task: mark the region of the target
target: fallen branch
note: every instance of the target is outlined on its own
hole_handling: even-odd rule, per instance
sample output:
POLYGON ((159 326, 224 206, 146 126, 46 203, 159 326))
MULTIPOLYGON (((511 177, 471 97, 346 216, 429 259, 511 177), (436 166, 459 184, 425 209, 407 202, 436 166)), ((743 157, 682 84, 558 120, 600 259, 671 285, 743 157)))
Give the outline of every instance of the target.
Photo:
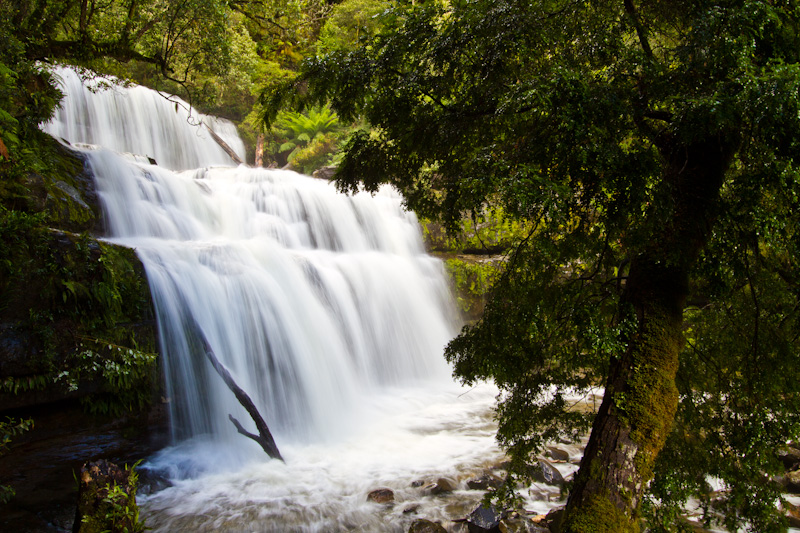
POLYGON ((203 122, 203 124, 209 132, 214 140, 231 158, 235 163, 240 164, 244 164, 244 161, 236 153, 217 133, 213 131, 209 125, 203 122))
POLYGON ((246 431, 238 421, 231 414, 229 417, 239 433, 250 438, 258 443, 270 457, 284 461, 267 425, 251 398, 247 394, 234 380, 230 373, 225 367, 217 358, 204 335, 200 334, 200 337, 203 343, 203 350, 209 361, 228 387, 233 393, 239 402, 247 411, 255 423, 258 431, 258 435, 246 431))

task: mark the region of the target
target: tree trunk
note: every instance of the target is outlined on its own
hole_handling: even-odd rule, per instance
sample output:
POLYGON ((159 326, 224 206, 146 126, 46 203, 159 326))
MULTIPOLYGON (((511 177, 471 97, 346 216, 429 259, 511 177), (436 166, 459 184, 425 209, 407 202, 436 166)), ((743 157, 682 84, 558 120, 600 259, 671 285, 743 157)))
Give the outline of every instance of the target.
POLYGON ((675 380, 683 338, 682 317, 688 292, 690 271, 707 241, 715 218, 716 205, 723 179, 738 145, 734 137, 719 136, 687 146, 666 146, 661 149, 666 162, 664 177, 672 192, 673 211, 663 227, 632 261, 621 304, 623 313, 635 313, 637 324, 623 353, 612 359, 605 394, 568 501, 562 530, 566 533, 597 531, 636 532, 640 530, 640 506, 646 488, 653 475, 655 461, 671 429, 678 403, 678 395, 675 380))
POLYGON ((263 167, 264 165, 265 138, 264 133, 259 133, 256 140, 255 154, 255 158, 254 167, 263 167))
POLYGON ((638 326, 628 343, 626 352, 612 362, 605 394, 569 500, 564 531, 576 532, 593 531, 638 531, 639 509, 644 489, 651 478, 654 462, 669 433, 677 407, 678 395, 675 381, 682 338, 681 317, 686 294, 686 272, 675 271, 644 258, 639 258, 632 263, 628 284, 628 302, 637 314, 638 326))

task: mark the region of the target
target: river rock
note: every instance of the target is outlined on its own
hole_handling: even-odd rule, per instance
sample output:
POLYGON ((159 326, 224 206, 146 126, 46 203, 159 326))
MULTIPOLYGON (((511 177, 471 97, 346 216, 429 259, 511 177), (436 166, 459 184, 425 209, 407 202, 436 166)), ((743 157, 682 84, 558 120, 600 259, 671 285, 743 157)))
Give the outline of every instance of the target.
POLYGON ((467 487, 472 490, 481 490, 485 491, 490 490, 494 490, 500 487, 503 483, 504 479, 498 475, 488 471, 479 477, 471 479, 467 481, 467 487))
POLYGON ((793 494, 800 494, 800 470, 796 470, 788 472, 783 477, 782 485, 783 484, 786 491, 793 494))
POLYGON ((442 492, 451 492, 457 489, 458 484, 456 480, 448 477, 439 477, 436 483, 442 492))
POLYGON ((334 175, 336 171, 336 166, 326 166, 316 170, 312 173, 312 177, 317 179, 328 180, 328 181, 332 180, 334 175))
POLYGON ((787 522, 789 527, 800 528, 800 508, 788 502, 784 502, 783 505, 784 509, 784 513, 787 518, 787 522))
POLYGON ((567 462, 570 460, 570 453, 564 449, 552 446, 548 446, 547 449, 548 454, 553 460, 567 462))
POLYGON ((154 470, 147 468, 141 468, 136 470, 138 471, 138 488, 137 493, 141 495, 150 495, 170 487, 173 485, 165 471, 154 470))
POLYGON ((550 510, 545 517, 540 523, 540 527, 544 526, 554 533, 559 533, 564 519, 564 515, 565 511, 564 507, 558 507, 550 510))
POLYGON ((471 533, 499 533, 501 520, 504 518, 504 514, 499 512, 493 507, 487 507, 482 504, 473 510, 467 519, 468 531, 471 533))
POLYGON ((541 501, 550 502, 557 501, 561 499, 561 495, 560 490, 552 489, 530 488, 529 493, 530 497, 535 501, 541 501))
POLYGON ((411 525, 407 533, 447 533, 447 531, 444 527, 437 523, 424 519, 416 519, 411 525))
POLYGON ((785 470, 789 471, 797 469, 800 464, 800 450, 791 446, 787 446, 787 447, 780 449, 777 454, 780 461, 783 463, 785 470))
POLYGON ((382 504, 389 504, 394 502, 394 493, 391 489, 385 488, 381 488, 371 491, 367 496, 367 501, 382 504))
POLYGON ((549 529, 540 526, 528 518, 520 517, 513 518, 509 517, 502 519, 499 525, 500 533, 550 533, 549 529))
POLYGON ((454 479, 446 477, 439 477, 437 481, 426 486, 426 487, 423 489, 431 494, 436 495, 441 494, 447 492, 451 492, 457 489, 457 483, 454 479))
POLYGON ((529 472, 534 481, 547 484, 560 486, 564 484, 565 481, 561 473, 549 462, 543 459, 538 459, 537 464, 529 466, 529 472))

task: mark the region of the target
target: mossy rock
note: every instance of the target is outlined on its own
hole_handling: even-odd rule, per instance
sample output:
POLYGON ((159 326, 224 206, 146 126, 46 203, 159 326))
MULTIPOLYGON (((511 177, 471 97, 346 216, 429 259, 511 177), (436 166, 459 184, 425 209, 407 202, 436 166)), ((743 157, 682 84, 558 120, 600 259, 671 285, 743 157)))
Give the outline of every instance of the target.
POLYGON ((101 210, 92 176, 86 171, 84 154, 63 145, 57 144, 52 147, 51 170, 46 176, 30 176, 29 180, 41 179, 46 193, 43 205, 44 210, 47 214, 49 225, 72 232, 91 232, 98 235, 103 231, 101 210))
POLYGON ((86 169, 84 154, 39 131, 35 136, 36 155, 35 160, 19 165, 12 164, 0 169, 4 175, 4 182, 0 188, 0 207, 10 210, 30 214, 40 214, 48 226, 72 232, 91 232, 97 235, 103 232, 101 211, 93 179, 86 169))
POLYGON ((408 533, 446 533, 447 530, 439 524, 425 519, 418 519, 413 522, 409 528, 408 533))

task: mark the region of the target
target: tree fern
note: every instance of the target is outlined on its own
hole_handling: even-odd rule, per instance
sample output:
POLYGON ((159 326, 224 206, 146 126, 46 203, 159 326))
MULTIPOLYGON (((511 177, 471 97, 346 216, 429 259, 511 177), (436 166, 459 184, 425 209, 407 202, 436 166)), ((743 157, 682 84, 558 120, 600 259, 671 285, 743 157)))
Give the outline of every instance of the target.
POLYGON ((306 113, 284 111, 279 114, 272 128, 272 132, 276 142, 273 145, 274 155, 285 159, 290 165, 294 166, 295 160, 302 151, 314 153, 314 158, 302 157, 303 162, 296 165, 305 172, 310 172, 328 162, 337 149, 337 142, 345 128, 340 124, 337 114, 327 106, 309 108, 306 113))

